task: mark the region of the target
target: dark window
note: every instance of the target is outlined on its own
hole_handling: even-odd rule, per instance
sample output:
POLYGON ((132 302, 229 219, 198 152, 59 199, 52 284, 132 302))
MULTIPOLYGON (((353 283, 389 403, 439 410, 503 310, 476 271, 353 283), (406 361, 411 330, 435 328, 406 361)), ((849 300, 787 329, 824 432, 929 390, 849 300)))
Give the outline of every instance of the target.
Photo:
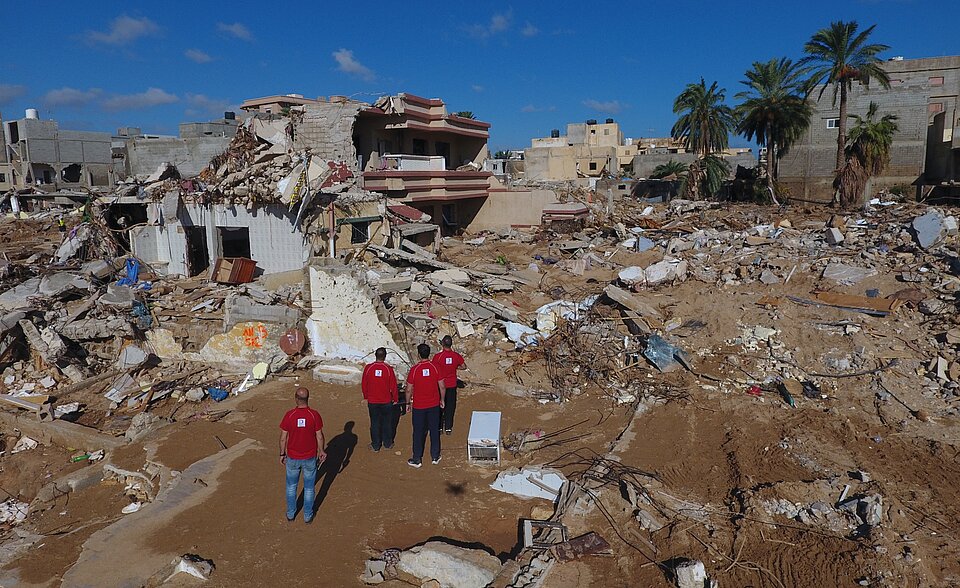
POLYGON ((412 139, 412 149, 413 155, 427 155, 427 141, 420 139, 412 139))
POLYGON ((4 183, 6 182, 6 178, 5 173, 0 173, 0 183, 4 183))
POLYGON ((249 235, 249 229, 245 227, 218 227, 218 231, 220 239, 221 256, 225 258, 251 258, 251 251, 249 235))
POLYGON ((830 119, 826 119, 826 128, 830 129, 839 128, 839 118, 828 118, 830 119))
POLYGON ((351 225, 352 229, 351 236, 351 244, 361 244, 366 243, 369 239, 369 222, 352 222, 351 225))
POLYGON ((451 165, 450 156, 450 143, 437 141, 435 144, 435 152, 437 156, 441 156, 445 158, 445 165, 451 165))
POLYGON ((61 177, 64 182, 73 183, 80 182, 81 176, 81 164, 72 164, 65 167, 61 172, 61 177))
POLYGON ((626 185, 625 184, 622 184, 618 185, 618 187, 619 190, 624 190, 626 189, 626 185))
POLYGON ((589 169, 590 171, 594 171, 597 170, 597 163, 595 162, 590 162, 589 165, 589 169))

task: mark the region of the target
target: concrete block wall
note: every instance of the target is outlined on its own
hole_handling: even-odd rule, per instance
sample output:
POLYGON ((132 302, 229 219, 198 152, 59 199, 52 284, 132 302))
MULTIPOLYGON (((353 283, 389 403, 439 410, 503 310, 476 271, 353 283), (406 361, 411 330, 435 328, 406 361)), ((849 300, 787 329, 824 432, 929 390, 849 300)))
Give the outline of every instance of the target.
MULTIPOLYGON (((178 221, 165 225, 153 224, 131 230, 131 241, 133 253, 146 262, 154 264, 157 270, 167 275, 188 275, 186 227, 196 226, 204 228, 211 269, 221 253, 218 227, 246 227, 249 231, 251 257, 265 274, 269 274, 302 269, 310 257, 310 247, 300 230, 294 228, 295 215, 282 206, 275 205, 251 210, 241 207, 221 205, 204 206, 191 203, 182 203, 179 209, 178 221)), ((151 222, 157 223, 155 204, 147 206, 151 222)))
POLYGON ((301 120, 294 124, 294 150, 310 149, 314 155, 330 160, 345 161, 355 167, 357 155, 353 140, 354 124, 362 104, 355 102, 340 103, 334 102, 305 105, 301 120))
POLYGON ((149 175, 156 171, 157 167, 166 162, 174 163, 183 177, 190 177, 198 175, 214 157, 226 150, 232 140, 232 136, 204 136, 184 139, 176 138, 153 139, 140 137, 131 139, 127 144, 127 173, 131 175, 149 175))
MULTIPOLYGON (((882 178, 876 178, 874 189, 900 184, 911 184, 923 179, 925 173, 931 125, 935 124, 934 113, 930 112, 929 104, 940 102, 950 118, 949 123, 960 127, 960 120, 956 120, 957 97, 960 92, 960 56, 886 62, 884 66, 891 80, 891 89, 884 89, 875 83, 868 86, 854 85, 849 98, 848 114, 865 115, 872 100, 880 105, 879 116, 892 113, 898 116, 899 132, 895 135, 890 164, 882 178), (945 79, 941 86, 930 81, 940 77, 945 79)), ((839 105, 834 105, 831 87, 820 97, 818 88, 812 95, 815 109, 810 128, 803 138, 780 162, 780 179, 798 196, 818 200, 829 200, 833 194, 832 181, 835 173, 837 129, 827 127, 827 120, 839 117, 839 105)))

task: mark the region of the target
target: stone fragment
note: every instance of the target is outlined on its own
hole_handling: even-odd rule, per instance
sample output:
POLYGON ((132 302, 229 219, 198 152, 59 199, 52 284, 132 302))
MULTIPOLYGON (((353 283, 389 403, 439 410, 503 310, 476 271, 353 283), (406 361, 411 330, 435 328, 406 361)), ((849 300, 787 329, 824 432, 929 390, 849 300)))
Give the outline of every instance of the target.
POLYGON ((713 584, 708 578, 704 565, 701 561, 695 560, 688 560, 677 565, 674 571, 675 575, 675 580, 677 588, 710 588, 713 584))
POLYGON ((823 278, 830 280, 843 285, 852 285, 857 283, 866 278, 877 274, 876 270, 868 268, 864 268, 852 265, 840 263, 828 263, 823 272, 823 278))
POLYGON ((916 241, 921 248, 928 249, 936 245, 946 237, 951 227, 956 231, 956 218, 951 225, 939 210, 933 209, 926 213, 915 218, 912 223, 912 227, 916 241))
POLYGON ((498 558, 482 550, 462 548, 437 541, 431 541, 421 546, 414 547, 401 553, 398 568, 401 572, 411 575, 422 581, 436 580, 442 588, 483 588, 489 585, 499 572, 502 566, 498 558))
POLYGON ((833 227, 829 228, 825 231, 825 238, 828 243, 832 245, 836 245, 842 243, 844 240, 844 234, 837 228, 833 227))

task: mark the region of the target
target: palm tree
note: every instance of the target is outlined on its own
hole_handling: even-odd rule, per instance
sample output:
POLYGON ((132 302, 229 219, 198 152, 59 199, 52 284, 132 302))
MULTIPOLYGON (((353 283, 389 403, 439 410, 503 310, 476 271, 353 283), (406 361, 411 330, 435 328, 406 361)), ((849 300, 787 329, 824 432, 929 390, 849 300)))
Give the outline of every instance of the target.
POLYGON ((681 141, 689 151, 698 155, 697 160, 690 165, 682 189, 684 194, 692 197, 713 196, 719 191, 724 176, 724 171, 729 169, 725 161, 715 155, 727 148, 730 132, 735 128, 735 116, 732 108, 725 104, 725 89, 719 88, 717 82, 713 82, 708 88, 702 77, 698 84, 688 84, 675 100, 673 110, 679 117, 672 129, 672 137, 681 141))
POLYGON ((679 118, 672 128, 672 138, 681 140, 687 149, 702 157, 712 153, 720 152, 727 148, 730 131, 735 127, 735 120, 733 110, 725 104, 725 89, 719 88, 717 82, 713 82, 708 89, 702 77, 699 84, 688 84, 674 102, 673 111, 679 118))
POLYGON ((687 173, 687 165, 677 161, 670 160, 666 163, 657 165, 650 175, 650 179, 661 179, 672 175, 681 178, 687 173))
POLYGON ((754 140, 767 151, 766 164, 767 186, 772 199, 776 203, 775 184, 776 163, 802 135, 809 125, 813 108, 806 100, 805 69, 785 57, 762 62, 754 62, 751 70, 746 71, 746 80, 741 82, 749 89, 737 94, 737 98, 744 101, 734 110, 738 117, 737 132, 749 140, 754 140))
POLYGON ((818 101, 828 86, 833 87, 833 104, 836 105, 839 93, 839 113, 836 165, 838 170, 843 166, 846 146, 847 110, 848 94, 855 80, 867 86, 874 78, 884 88, 890 88, 889 76, 883 69, 877 54, 890 48, 882 44, 867 44, 868 38, 874 29, 874 24, 857 35, 858 25, 856 21, 846 22, 838 21, 814 34, 804 47, 807 56, 800 61, 803 66, 811 65, 810 88, 822 84, 818 101))
POLYGON ((877 120, 879 105, 875 102, 871 102, 865 117, 850 115, 854 121, 845 151, 845 164, 840 168, 834 187, 839 191, 841 207, 849 207, 859 205, 865 188, 869 179, 882 173, 888 164, 894 134, 900 129, 897 123, 898 115, 888 114, 877 120))

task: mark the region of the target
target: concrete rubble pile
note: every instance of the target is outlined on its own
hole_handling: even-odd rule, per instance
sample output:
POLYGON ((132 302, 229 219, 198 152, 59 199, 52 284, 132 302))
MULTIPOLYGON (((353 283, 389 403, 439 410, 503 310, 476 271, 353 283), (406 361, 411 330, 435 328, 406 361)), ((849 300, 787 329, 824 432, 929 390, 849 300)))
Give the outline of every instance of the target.
MULTIPOLYGON (((498 384, 505 392, 544 402, 561 401, 586 393, 635 407, 687 397, 692 382, 707 393, 748 394, 788 409, 829 404, 842 377, 871 378, 878 403, 890 407, 903 402, 890 390, 904 386, 904 375, 917 374, 931 408, 909 411, 918 422, 927 422, 931 410, 941 416, 960 415, 960 375, 957 297, 960 290, 957 220, 948 210, 908 203, 871 201, 859 213, 821 217, 750 207, 723 211, 716 203, 677 200, 641 210, 624 202, 609 216, 597 207, 592 224, 572 233, 512 229, 445 239, 439 255, 431 257, 385 248, 369 248, 367 258, 354 260, 383 301, 407 348, 451 333, 469 355, 493 351, 510 382, 498 384), (723 341, 705 345, 698 341, 717 329, 695 315, 679 316, 674 310, 677 291, 750 291, 749 303, 770 317, 763 323, 740 321, 723 341), (784 340, 801 326, 789 323, 794 308, 830 316, 812 327, 826 336, 855 341, 899 331, 897 323, 910 322, 927 334, 919 343, 898 347, 923 353, 923 361, 892 358, 860 343, 818 349, 787 346, 784 340)), ((742 491, 743 513, 774 524, 785 522, 861 538, 887 524, 888 497, 868 476, 848 480, 824 469, 822 480, 768 485, 742 491)), ((641 477, 628 502, 633 521, 622 522, 648 537, 681 517, 709 526, 715 506, 677 499, 658 479, 641 477)), ((524 551, 503 586, 541 586, 540 571, 557 559, 524 551)), ((691 560, 670 572, 678 586, 714 586, 702 562, 691 560)), ((593 497, 624 493, 623 472, 605 463, 593 497)), ((803 450, 785 439, 780 446, 803 460, 803 450)), ((577 477, 570 484, 584 484, 588 477, 577 477)), ((552 520, 569 521, 560 512, 552 520)))

